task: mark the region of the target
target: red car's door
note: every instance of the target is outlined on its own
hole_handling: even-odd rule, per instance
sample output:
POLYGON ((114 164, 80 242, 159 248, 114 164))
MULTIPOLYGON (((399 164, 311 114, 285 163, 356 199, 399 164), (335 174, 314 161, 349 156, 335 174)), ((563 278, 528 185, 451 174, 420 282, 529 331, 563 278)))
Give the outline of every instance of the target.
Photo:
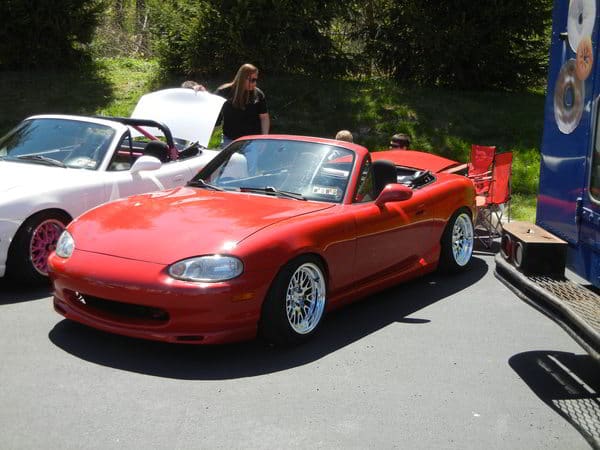
POLYGON ((398 273, 409 269, 419 262, 431 245, 433 212, 425 190, 416 190, 411 198, 404 201, 387 203, 379 207, 374 202, 353 204, 356 227, 356 253, 354 269, 355 279, 359 283, 375 277, 384 276, 393 272, 398 273))

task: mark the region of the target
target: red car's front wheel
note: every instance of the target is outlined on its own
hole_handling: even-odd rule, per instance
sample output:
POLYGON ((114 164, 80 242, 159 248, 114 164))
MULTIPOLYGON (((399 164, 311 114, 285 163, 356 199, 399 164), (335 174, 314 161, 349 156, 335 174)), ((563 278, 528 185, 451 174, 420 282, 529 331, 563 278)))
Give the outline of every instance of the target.
POLYGON ((306 255, 295 259, 284 266, 278 274, 267 296, 263 309, 260 326, 262 336, 272 343, 279 345, 297 344, 309 338, 317 329, 321 322, 325 310, 327 294, 326 278, 321 264, 316 257, 306 255))

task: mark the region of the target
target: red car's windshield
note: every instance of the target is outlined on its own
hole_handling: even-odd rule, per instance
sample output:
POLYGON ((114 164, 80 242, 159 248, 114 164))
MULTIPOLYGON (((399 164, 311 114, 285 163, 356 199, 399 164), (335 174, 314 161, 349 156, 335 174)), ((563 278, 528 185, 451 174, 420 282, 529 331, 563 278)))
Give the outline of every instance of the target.
POLYGON ((327 144, 293 140, 267 139, 258 139, 236 142, 225 150, 223 155, 216 158, 216 164, 211 164, 197 176, 212 187, 228 190, 245 191, 272 194, 281 192, 296 194, 298 198, 330 202, 342 202, 353 167, 354 153, 345 148, 327 144))

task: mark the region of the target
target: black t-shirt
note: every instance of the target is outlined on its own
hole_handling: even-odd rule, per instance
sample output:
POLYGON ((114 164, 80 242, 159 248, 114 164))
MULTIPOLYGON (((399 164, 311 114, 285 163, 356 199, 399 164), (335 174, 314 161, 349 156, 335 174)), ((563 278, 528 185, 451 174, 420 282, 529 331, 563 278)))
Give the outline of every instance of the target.
POLYGON ((223 126, 223 134, 230 139, 236 139, 241 136, 257 134, 261 134, 261 125, 259 115, 268 112, 266 100, 264 93, 257 87, 251 95, 245 109, 236 108, 232 103, 232 88, 229 87, 217 89, 216 94, 227 99, 222 108, 223 126))

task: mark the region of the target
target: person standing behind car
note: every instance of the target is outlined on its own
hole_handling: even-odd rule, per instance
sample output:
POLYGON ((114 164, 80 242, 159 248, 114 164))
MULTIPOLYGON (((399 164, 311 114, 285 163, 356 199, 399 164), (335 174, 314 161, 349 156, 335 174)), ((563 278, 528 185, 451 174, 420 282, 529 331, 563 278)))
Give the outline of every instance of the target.
POLYGON ((352 133, 348 130, 341 130, 336 134, 335 139, 352 143, 354 142, 352 133))
POLYGON ((269 134, 270 120, 265 95, 257 86, 258 70, 253 64, 243 64, 238 70, 234 79, 229 83, 224 84, 217 89, 216 94, 226 99, 222 109, 223 131, 222 145, 226 146, 232 141, 242 136, 257 134, 269 134))
POLYGON ((192 89, 196 91, 206 91, 206 88, 201 84, 195 81, 191 80, 186 80, 181 84, 181 88, 183 88, 192 89))
POLYGON ((393 150, 408 150, 410 146, 410 139, 408 135, 403 133, 394 134, 391 138, 390 145, 389 149, 393 150))

